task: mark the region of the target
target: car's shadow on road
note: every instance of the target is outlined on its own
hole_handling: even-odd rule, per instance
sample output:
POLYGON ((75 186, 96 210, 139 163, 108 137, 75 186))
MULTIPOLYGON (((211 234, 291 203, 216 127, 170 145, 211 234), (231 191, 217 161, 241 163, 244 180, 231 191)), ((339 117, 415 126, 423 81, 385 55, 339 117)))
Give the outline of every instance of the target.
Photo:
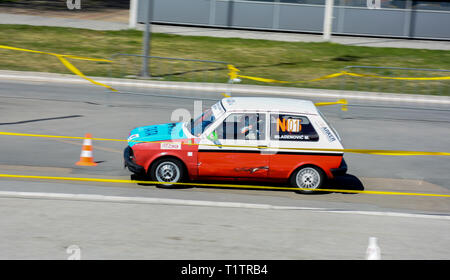
MULTIPOLYGON (((187 189, 196 188, 219 189, 237 189, 248 190, 271 191, 295 191, 292 187, 286 184, 268 184, 252 182, 221 181, 220 181, 192 181, 186 185, 182 184, 165 188, 163 185, 156 185, 156 187, 168 189, 187 189)), ((337 176, 332 180, 327 181, 322 187, 320 191, 313 191, 307 195, 322 195, 332 193, 355 194, 356 192, 351 191, 363 191, 364 187, 361 181, 356 176, 349 174, 344 174, 346 175, 337 176)), ((148 177, 131 174, 131 180, 140 181, 136 184, 143 186, 155 186, 154 182, 144 183, 149 180, 148 177)))
POLYGON ((344 174, 346 175, 336 176, 333 180, 329 180, 322 188, 323 189, 327 189, 332 190, 334 191, 327 191, 313 192, 318 194, 320 193, 324 194, 327 193, 340 193, 349 194, 353 194, 357 193, 351 191, 362 191, 364 190, 364 186, 362 182, 355 176, 350 174, 344 174), (342 189, 342 192, 337 191, 342 189))

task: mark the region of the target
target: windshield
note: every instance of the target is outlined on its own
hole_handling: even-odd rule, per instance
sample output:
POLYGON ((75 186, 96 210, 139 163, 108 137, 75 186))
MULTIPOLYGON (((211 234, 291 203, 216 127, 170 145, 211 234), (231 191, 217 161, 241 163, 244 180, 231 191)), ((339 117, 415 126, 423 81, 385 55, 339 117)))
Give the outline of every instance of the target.
POLYGON ((198 117, 194 120, 191 120, 190 124, 188 124, 188 127, 192 135, 198 137, 205 131, 207 127, 215 121, 215 117, 212 110, 208 109, 205 111, 198 117))

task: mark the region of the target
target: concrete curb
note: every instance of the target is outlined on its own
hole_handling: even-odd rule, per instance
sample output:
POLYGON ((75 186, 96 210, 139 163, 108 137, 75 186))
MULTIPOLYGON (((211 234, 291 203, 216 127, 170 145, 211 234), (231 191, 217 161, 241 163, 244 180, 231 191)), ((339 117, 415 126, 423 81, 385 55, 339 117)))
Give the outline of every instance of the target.
MULTIPOLYGON (((280 95, 302 97, 327 98, 333 99, 342 98, 353 100, 378 101, 405 103, 411 103, 434 104, 445 105, 450 104, 450 96, 417 95, 374 92, 351 91, 319 89, 264 86, 254 85, 206 83, 178 82, 173 82, 149 80, 121 79, 116 78, 92 77, 95 81, 109 85, 113 87, 127 87, 174 90, 210 92, 223 92, 235 94, 280 95)), ((63 83, 92 85, 87 81, 75 75, 36 72, 18 71, 0 70, 0 79, 34 82, 63 83)))

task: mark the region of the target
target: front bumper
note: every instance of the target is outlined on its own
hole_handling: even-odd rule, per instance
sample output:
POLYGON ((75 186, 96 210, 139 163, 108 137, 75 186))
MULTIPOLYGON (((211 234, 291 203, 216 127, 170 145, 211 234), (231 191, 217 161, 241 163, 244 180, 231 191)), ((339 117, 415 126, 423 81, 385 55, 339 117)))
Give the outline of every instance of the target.
POLYGON ((339 176, 344 175, 346 174, 348 169, 346 163, 343 157, 340 166, 337 168, 332 169, 330 170, 334 177, 335 176, 339 176))
POLYGON ((144 167, 137 164, 133 161, 133 149, 132 151, 131 147, 127 146, 124 150, 124 166, 126 167, 132 172, 136 174, 145 174, 145 169, 144 167))

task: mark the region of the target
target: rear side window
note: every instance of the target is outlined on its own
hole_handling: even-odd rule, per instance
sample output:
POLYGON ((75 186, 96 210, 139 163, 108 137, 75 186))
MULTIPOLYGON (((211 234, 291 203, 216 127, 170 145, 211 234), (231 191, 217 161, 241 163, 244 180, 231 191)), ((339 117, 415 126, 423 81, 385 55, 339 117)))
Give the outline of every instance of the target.
POLYGON ((319 136, 312 125, 308 118, 304 116, 281 114, 271 114, 270 121, 270 137, 272 140, 287 141, 310 141, 314 142, 319 140, 319 136))

